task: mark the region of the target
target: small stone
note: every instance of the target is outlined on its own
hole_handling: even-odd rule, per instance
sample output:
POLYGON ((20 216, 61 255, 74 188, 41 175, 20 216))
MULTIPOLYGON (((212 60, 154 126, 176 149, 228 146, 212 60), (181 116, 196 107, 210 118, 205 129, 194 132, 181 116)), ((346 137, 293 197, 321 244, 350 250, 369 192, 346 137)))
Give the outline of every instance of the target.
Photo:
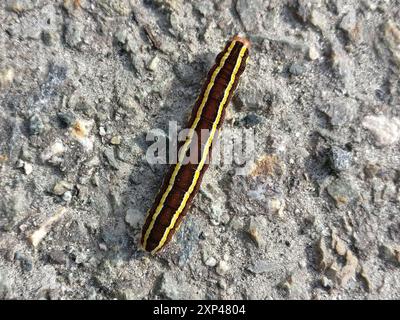
POLYGON ((37 247, 46 236, 54 224, 61 220, 61 219, 64 215, 66 211, 66 207, 61 207, 56 213, 51 216, 38 227, 40 228, 37 229, 32 233, 28 236, 28 241, 35 247, 37 247))
POLYGON ((27 145, 24 145, 21 149, 20 157, 22 160, 32 162, 34 158, 32 152, 27 145))
POLYGON ((119 43, 121 43, 123 48, 129 55, 130 60, 133 67, 140 75, 144 70, 144 60, 142 55, 140 54, 141 50, 141 41, 137 41, 140 37, 140 36, 137 30, 133 29, 125 29, 125 30, 117 32, 116 36, 119 43))
POLYGON ((333 284, 332 281, 325 276, 323 276, 321 280, 321 285, 325 288, 330 289, 328 288, 332 288, 333 284))
POLYGON ((103 251, 107 251, 108 249, 106 245, 107 244, 101 243, 99 245, 99 249, 103 251))
POLYGON ((327 18, 324 13, 316 9, 312 10, 311 12, 309 21, 316 27, 323 31, 327 29, 329 25, 327 18))
POLYGON ((316 245, 316 249, 319 261, 319 268, 321 271, 325 271, 332 264, 333 258, 331 254, 329 252, 327 248, 323 237, 322 236, 316 245))
POLYGON ((92 128, 93 124, 93 119, 92 121, 88 121, 80 119, 77 119, 74 123, 70 130, 72 138, 73 138, 79 142, 83 147, 86 152, 88 152, 92 151, 93 147, 94 138, 92 135, 90 138, 89 134, 92 128))
POLYGON ((341 29, 345 32, 350 41, 355 42, 358 40, 360 33, 359 27, 357 22, 356 11, 352 8, 349 12, 344 15, 340 24, 339 27, 341 29))
POLYGON ((294 62, 296 63, 292 63, 290 67, 289 66, 289 71, 291 75, 295 76, 299 76, 303 74, 305 72, 305 68, 303 64, 294 62))
POLYGON ((67 44, 71 47, 73 47, 77 48, 82 42, 83 41, 84 27, 81 23, 78 23, 73 21, 69 21, 66 25, 65 30, 65 40, 67 44))
POLYGON ((171 30, 174 35, 178 35, 183 32, 182 23, 180 23, 180 19, 179 15, 175 12, 172 12, 170 15, 169 20, 172 30, 171 30))
POLYGON ((260 226, 258 222, 252 217, 250 220, 249 226, 247 231, 250 237, 259 248, 264 246, 265 245, 264 240, 260 235, 259 228, 260 226))
POLYGON ((222 275, 226 274, 230 269, 230 268, 229 264, 225 261, 221 260, 216 268, 216 270, 217 274, 222 275))
POLYGON ((143 217, 142 213, 138 210, 133 208, 129 208, 126 213, 125 220, 132 228, 137 228, 141 222, 143 217))
MULTIPOLYGON (((89 187, 85 185, 79 184, 76 186, 78 191, 77 196, 78 194, 78 198, 81 202, 82 203, 86 203, 89 197, 89 187)), ((86 185, 86 181, 89 180, 89 177, 85 177, 85 183, 86 185)))
POLYGON ((354 201, 357 197, 357 193, 353 186, 353 184, 346 180, 341 178, 338 178, 329 185, 328 184, 327 190, 328 194, 334 199, 337 207, 340 207, 348 204, 354 201))
POLYGON ((107 160, 107 161, 111 167, 112 168, 116 170, 120 169, 119 168, 119 165, 117 160, 115 159, 114 150, 113 148, 108 148, 104 151, 104 155, 107 160))
POLYGON ((342 256, 344 256, 347 250, 347 248, 344 243, 345 242, 339 241, 338 241, 335 246, 335 249, 338 254, 342 256))
POLYGON ((69 202, 72 200, 72 193, 71 191, 67 191, 63 194, 62 198, 64 201, 69 202))
POLYGON ((354 80, 353 73, 354 66, 353 62, 349 57, 347 53, 337 41, 333 41, 331 47, 330 56, 330 60, 334 73, 338 78, 342 80, 344 85, 346 89, 351 88, 352 90, 354 80))
POLYGON ((399 247, 391 246, 384 244, 385 245, 381 245, 379 249, 381 259, 398 266, 400 267, 400 245, 399 247))
POLYGON ((78 139, 83 138, 88 136, 90 130, 88 129, 91 127, 91 123, 88 123, 88 121, 83 121, 85 120, 77 119, 73 124, 71 130, 72 136, 78 139))
POLYGON ((310 46, 308 52, 308 58, 311 60, 317 60, 320 56, 320 52, 319 54, 318 48, 317 50, 314 46, 310 46))
POLYGON ((17 169, 18 168, 22 168, 24 165, 24 161, 20 160, 18 160, 16 164, 17 169))
POLYGON ((284 201, 278 198, 270 198, 268 202, 268 207, 271 213, 278 215, 279 217, 283 217, 283 216, 285 205, 284 201))
POLYGON ((211 224, 215 226, 220 225, 221 223, 221 218, 224 212, 223 205, 222 203, 217 201, 213 201, 209 207, 207 208, 210 219, 211 224))
POLYGON ((246 128, 250 128, 255 126, 261 123, 262 122, 262 118, 256 114, 252 113, 251 113, 247 115, 241 120, 241 121, 246 128))
POLYGON ((24 162, 24 166, 23 166, 25 174, 28 175, 29 175, 33 172, 33 168, 32 164, 28 163, 29 162, 24 162))
POLYGON ((97 187, 97 185, 98 187, 100 183, 99 178, 97 174, 94 174, 91 179, 92 184, 97 187))
POLYGON ((110 203, 112 206, 115 212, 118 208, 120 208, 122 204, 121 198, 119 193, 111 190, 109 198, 110 199, 110 203))
POLYGON ((261 184, 259 184, 253 189, 252 187, 251 189, 247 191, 247 197, 248 195, 249 199, 253 199, 259 201, 264 201, 266 197, 265 192, 266 194, 265 186, 261 184))
POLYGON ((57 156, 63 153, 65 150, 63 143, 59 141, 57 141, 49 147, 45 149, 43 153, 41 154, 41 158, 43 162, 48 161, 57 156))
POLYGON ((122 30, 120 30, 116 32, 115 37, 119 43, 124 44, 127 40, 128 34, 128 30, 126 29, 122 30))
POLYGON ((329 118, 330 124, 335 127, 340 127, 350 123, 354 118, 357 110, 357 106, 352 100, 344 99, 336 99, 331 102, 324 104, 319 105, 318 108, 321 112, 325 113, 329 118))
POLYGON ((66 264, 67 260, 66 256, 63 251, 59 250, 54 250, 49 252, 49 258, 52 263, 59 264, 61 265, 66 264))
POLYGON ((3 89, 11 85, 14 80, 14 69, 11 67, 6 67, 5 69, 1 70, 0 71, 0 89, 3 89))
POLYGON ((125 93, 118 98, 118 103, 120 107, 127 111, 132 112, 132 111, 136 113, 136 116, 140 116, 141 115, 137 113, 138 105, 137 100, 136 102, 135 98, 128 94, 125 93))
POLYGON ((66 181, 62 180, 58 182, 57 182, 53 188, 53 193, 60 196, 64 194, 66 192, 70 190, 72 190, 73 186, 72 184, 66 181))
POLYGON ((392 118, 390 119, 382 115, 377 116, 368 116, 363 119, 362 125, 372 133, 375 139, 376 146, 382 147, 394 144, 400 139, 400 118, 392 118))
POLYGON ((43 132, 44 128, 44 125, 42 120, 40 116, 36 114, 34 114, 29 120, 29 131, 31 135, 38 135, 43 132))
POLYGON ((352 161, 352 156, 351 152, 348 151, 338 147, 332 147, 331 150, 330 156, 330 160, 332 168, 333 169, 338 172, 346 171, 346 170, 350 168, 352 161))
POLYGON ((244 224, 243 220, 242 220, 237 217, 233 217, 230 222, 230 225, 233 229, 239 231, 237 230, 242 230, 244 228, 244 224))
POLYGON ((88 261, 89 258, 86 252, 82 251, 83 252, 76 252, 75 255, 75 263, 79 265, 82 264, 83 264, 88 261))
POLYGON ((43 43, 47 46, 51 46, 55 44, 58 38, 58 34, 55 32, 54 32, 47 30, 43 30, 41 36, 43 43))
POLYGON ((112 136, 111 143, 111 144, 115 145, 119 145, 121 144, 121 140, 122 140, 121 136, 114 136, 113 138, 112 136))
POLYGON ((385 91, 380 88, 379 88, 375 90, 375 97, 379 100, 383 102, 388 101, 389 95, 385 91))
POLYGON ((99 129, 99 135, 102 136, 102 137, 106 135, 106 132, 104 127, 102 126, 100 126, 99 129))
POLYGON ((220 219, 221 224, 226 225, 229 223, 231 218, 229 214, 225 212, 226 213, 223 213, 220 219))
POLYGON ((205 262, 205 265, 209 267, 215 267, 217 264, 217 260, 213 257, 208 257, 205 262))
POLYGON ((158 57, 159 56, 155 56, 155 58, 154 56, 148 65, 147 68, 151 71, 155 71, 159 68, 158 67, 160 60, 158 57))
POLYGON ((219 279, 218 281, 218 285, 221 289, 226 290, 227 288, 227 284, 226 280, 222 278, 223 279, 219 279))
POLYGON ((345 243, 334 233, 332 235, 332 246, 335 250, 340 256, 345 256, 345 255, 347 251, 347 247, 345 243))

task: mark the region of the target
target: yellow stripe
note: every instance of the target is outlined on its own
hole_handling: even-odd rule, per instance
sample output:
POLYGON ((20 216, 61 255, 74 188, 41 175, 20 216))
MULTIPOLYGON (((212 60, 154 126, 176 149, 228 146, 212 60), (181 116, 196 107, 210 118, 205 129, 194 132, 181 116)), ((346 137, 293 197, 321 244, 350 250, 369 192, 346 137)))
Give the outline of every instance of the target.
POLYGON ((220 70, 221 70, 234 47, 237 41, 232 41, 232 42, 224 56, 222 58, 218 67, 214 71, 207 87, 204 94, 203 99, 196 115, 196 117, 189 131, 189 135, 187 139, 180 152, 177 163, 170 179, 169 184, 161 199, 159 204, 156 209, 152 217, 152 219, 147 230, 145 234, 143 243, 143 247, 146 248, 148 239, 151 231, 153 228, 156 220, 163 207, 165 201, 174 184, 175 180, 186 154, 188 148, 190 144, 194 134, 195 129, 199 121, 204 107, 207 101, 215 80, 220 70))
POLYGON ((152 252, 153 254, 161 248, 164 244, 170 231, 174 226, 180 214, 184 209, 189 198, 195 187, 200 175, 202 169, 207 158, 208 153, 213 139, 219 122, 222 114, 223 109, 227 101, 230 92, 234 83, 236 75, 241 64, 241 62, 247 48, 244 45, 241 50, 232 73, 230 81, 226 89, 225 88, 224 96, 219 106, 218 113, 215 121, 211 130, 210 135, 205 146, 202 158, 196 170, 193 181, 188 190, 185 194, 181 204, 175 213, 168 228, 166 228, 165 232, 158 245, 152 252))

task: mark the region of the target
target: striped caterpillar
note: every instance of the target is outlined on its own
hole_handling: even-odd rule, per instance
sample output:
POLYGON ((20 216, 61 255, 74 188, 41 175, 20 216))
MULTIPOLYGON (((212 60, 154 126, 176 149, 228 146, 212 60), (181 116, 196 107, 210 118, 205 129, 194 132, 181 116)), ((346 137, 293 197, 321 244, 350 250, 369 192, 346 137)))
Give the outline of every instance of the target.
POLYGON ((239 78, 243 72, 248 59, 250 43, 247 39, 236 36, 226 44, 223 51, 217 56, 215 65, 211 68, 193 109, 188 128, 190 128, 186 141, 180 147, 176 164, 171 165, 164 178, 162 186, 153 205, 148 212, 142 231, 141 244, 144 250, 154 254, 166 245, 179 227, 190 206, 191 202, 198 191, 204 174, 208 167, 212 143, 224 120, 226 109, 238 84, 239 78), (188 156, 187 152, 191 147, 199 151, 193 159, 191 152, 188 156), (194 132, 202 139, 193 139, 194 132), (207 133, 204 137, 204 129, 207 129, 207 133))

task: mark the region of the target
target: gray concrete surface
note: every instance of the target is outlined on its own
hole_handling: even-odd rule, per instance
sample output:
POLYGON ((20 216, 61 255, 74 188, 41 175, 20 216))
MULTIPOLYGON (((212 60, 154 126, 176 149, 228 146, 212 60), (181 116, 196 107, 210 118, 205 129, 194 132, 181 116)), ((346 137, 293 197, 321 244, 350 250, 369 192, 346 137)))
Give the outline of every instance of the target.
POLYGON ((0 3, 0 298, 11 299, 400 299, 400 170, 399 166, 400 114, 400 1, 304 0, 143 1, 135 0, 91 1, 7 0, 0 3), (166 129, 170 120, 184 123, 208 70, 227 39, 237 33, 248 36, 253 44, 250 61, 231 106, 225 128, 248 126, 256 132, 256 167, 246 176, 233 175, 232 170, 213 166, 207 172, 201 191, 173 243, 159 255, 152 257, 138 250, 138 239, 146 211, 152 202, 162 179, 165 165, 149 165, 145 160, 147 147, 146 134, 152 128, 166 129))

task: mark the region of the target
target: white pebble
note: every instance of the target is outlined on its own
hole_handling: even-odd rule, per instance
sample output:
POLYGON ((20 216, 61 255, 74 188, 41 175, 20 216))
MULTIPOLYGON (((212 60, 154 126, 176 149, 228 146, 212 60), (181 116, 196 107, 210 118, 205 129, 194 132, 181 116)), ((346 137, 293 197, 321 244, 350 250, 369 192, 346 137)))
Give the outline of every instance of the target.
POLYGON ((101 136, 105 136, 106 134, 105 128, 101 126, 100 128, 99 126, 99 135, 101 136))
POLYGON ((72 192, 70 191, 66 191, 63 195, 62 197, 64 201, 69 202, 71 201, 72 197, 72 192))
POLYGON ((228 289, 227 288, 227 284, 225 280, 226 279, 220 279, 218 282, 219 287, 224 290, 228 289))
POLYGON ((362 125, 367 129, 374 135, 376 142, 377 146, 385 146, 393 144, 397 142, 400 138, 400 119, 396 118, 390 119, 382 115, 377 116, 368 116, 363 119, 362 125))
POLYGON ((152 71, 154 71, 158 69, 159 59, 156 55, 150 62, 148 65, 148 69, 152 71))
POLYGON ((33 171, 33 168, 32 164, 31 164, 27 162, 25 162, 24 165, 24 171, 26 175, 30 175, 33 171))
POLYGON ((216 270, 217 274, 222 275, 226 274, 227 272, 228 270, 229 272, 230 267, 228 263, 222 260, 222 262, 221 260, 216 268, 216 270))
POLYGON ((280 218, 281 216, 282 218, 285 205, 284 201, 280 199, 276 198, 271 198, 268 204, 268 205, 270 212, 271 212, 278 215, 280 218))
POLYGON ((205 265, 211 267, 215 267, 217 263, 217 261, 214 257, 210 257, 205 261, 205 265))
POLYGON ((309 59, 311 60, 315 60, 319 58, 320 57, 319 52, 314 46, 312 46, 309 48, 308 55, 309 59))
POLYGON ((61 141, 57 141, 49 147, 45 149, 41 156, 42 161, 47 161, 51 159, 54 156, 62 154, 65 150, 64 146, 61 141))
POLYGON ((14 78, 14 69, 10 67, 8 67, 3 70, 0 70, 0 88, 4 88, 8 86, 13 82, 14 78))

